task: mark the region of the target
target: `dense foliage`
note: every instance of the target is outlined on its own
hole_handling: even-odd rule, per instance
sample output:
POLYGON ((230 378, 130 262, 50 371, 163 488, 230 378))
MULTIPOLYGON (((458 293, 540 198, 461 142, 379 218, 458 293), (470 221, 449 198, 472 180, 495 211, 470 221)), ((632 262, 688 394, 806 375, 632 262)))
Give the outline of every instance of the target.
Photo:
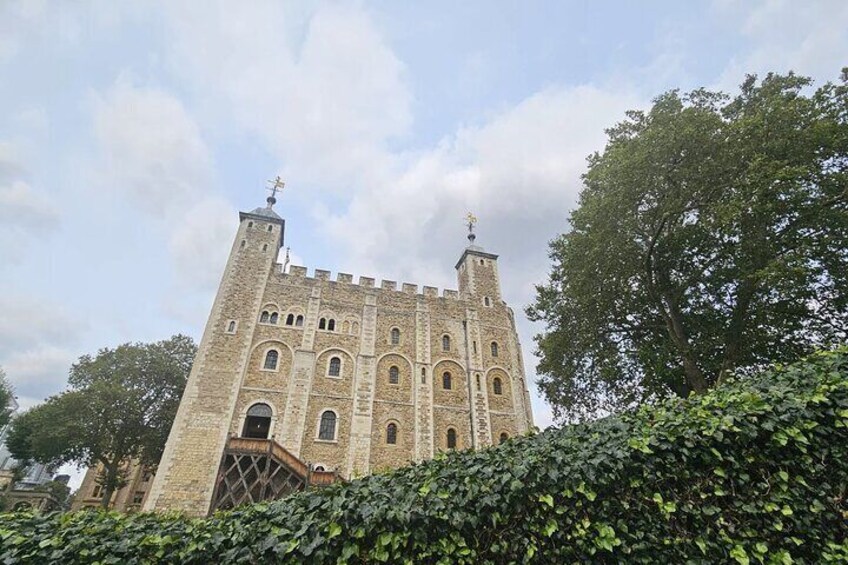
POLYGON ((187 519, 180 516, 86 512, 40 516, 27 513, 0 516, 0 559, 4 562, 199 563, 376 563, 505 563, 510 562, 591 563, 805 563, 846 562, 848 551, 848 348, 837 352, 817 354, 803 362, 727 383, 711 392, 597 421, 517 439, 484 451, 456 453, 404 469, 216 515, 208 519, 187 519))
POLYGON ((84 355, 70 369, 69 390, 52 397, 14 419, 6 443, 13 456, 20 461, 38 461, 43 463, 74 462, 87 466, 104 465, 102 504, 106 506, 114 490, 122 485, 125 462, 130 459, 137 459, 146 464, 155 465, 161 457, 196 351, 192 338, 178 335, 167 340, 146 344, 123 344, 114 349, 101 349, 95 357, 84 355))
POLYGON ((1 366, 0 369, 0 428, 6 425, 10 420, 12 413, 12 403, 14 400, 14 390, 9 382, 5 372, 1 366))
POLYGON ((547 284, 537 287, 537 301, 527 310, 530 318, 546 323, 545 332, 538 337, 540 388, 559 416, 579 417, 603 408, 615 410, 653 398, 702 392, 736 369, 754 369, 772 361, 790 362, 816 348, 844 342, 848 325, 848 85, 827 83, 814 91, 805 77, 769 75, 761 81, 749 76, 735 97, 699 90, 684 96, 675 91, 660 95, 648 112, 629 112, 625 121, 610 129, 605 150, 590 157, 578 208, 570 216, 571 231, 551 243, 552 270, 547 284))

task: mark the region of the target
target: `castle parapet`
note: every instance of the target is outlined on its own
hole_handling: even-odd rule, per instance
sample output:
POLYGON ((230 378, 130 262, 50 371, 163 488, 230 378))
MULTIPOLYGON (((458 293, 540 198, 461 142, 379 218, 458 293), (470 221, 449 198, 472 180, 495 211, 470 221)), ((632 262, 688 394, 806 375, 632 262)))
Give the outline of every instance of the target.
POLYGON ((314 276, 316 280, 330 281, 330 271, 325 270, 321 269, 315 269, 314 276))
POLYGON ((289 275, 297 277, 307 277, 307 268, 302 266, 295 266, 293 265, 289 267, 289 275))
POLYGON ((449 299, 458 300, 459 298, 459 292, 456 290, 443 289, 443 296, 445 299, 449 299))
POLYGON ((403 283, 402 286, 402 292, 409 294, 417 294, 418 289, 418 285, 417 284, 407 283, 403 283))
POLYGON ((375 283, 375 279, 371 277, 367 277, 361 276, 359 278, 359 285, 368 288, 373 288, 375 283))
POLYGON ((342 283, 347 283, 352 284, 353 278, 354 277, 350 274, 344 273, 339 272, 337 275, 337 282, 342 283))
POLYGON ((438 288, 430 286, 424 286, 423 288, 423 292, 424 296, 431 297, 435 298, 438 297, 438 288))
POLYGON ((384 290, 393 290, 391 291, 397 290, 397 285, 396 281, 386 280, 382 280, 381 283, 381 288, 384 290))

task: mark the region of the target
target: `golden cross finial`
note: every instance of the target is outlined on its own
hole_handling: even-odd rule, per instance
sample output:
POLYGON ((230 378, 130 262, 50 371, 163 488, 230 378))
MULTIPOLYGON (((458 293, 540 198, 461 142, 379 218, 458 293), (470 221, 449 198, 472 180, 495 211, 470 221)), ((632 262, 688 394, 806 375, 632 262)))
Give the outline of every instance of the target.
POLYGON ((273 180, 266 181, 270 184, 268 189, 271 193, 271 198, 275 198, 277 191, 282 191, 285 185, 285 183, 278 174, 273 180))

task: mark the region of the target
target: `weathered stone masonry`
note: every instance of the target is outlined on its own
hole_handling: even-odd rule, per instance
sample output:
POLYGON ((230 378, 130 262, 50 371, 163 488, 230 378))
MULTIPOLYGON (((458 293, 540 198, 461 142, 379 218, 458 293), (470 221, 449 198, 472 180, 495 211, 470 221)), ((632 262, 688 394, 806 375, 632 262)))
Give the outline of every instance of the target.
POLYGON ((272 408, 268 437, 304 461, 350 478, 432 457, 438 451, 448 449, 449 433, 458 449, 483 448, 530 429, 532 422, 520 348, 512 312, 501 298, 496 256, 472 244, 464 250, 457 266, 459 291, 436 289, 386 280, 376 287, 374 279, 339 273, 333 281, 329 272, 317 269, 310 278, 305 268, 292 266, 287 274, 275 260, 283 241, 284 221, 269 207, 241 214, 239 229, 164 453, 144 508, 151 510, 176 509, 200 516, 209 510, 221 457, 228 438, 242 434, 252 406, 261 403, 272 408), (322 414, 335 414, 335 429, 331 438, 319 438, 322 414), (275 351, 276 366, 267 369, 268 351, 275 351))

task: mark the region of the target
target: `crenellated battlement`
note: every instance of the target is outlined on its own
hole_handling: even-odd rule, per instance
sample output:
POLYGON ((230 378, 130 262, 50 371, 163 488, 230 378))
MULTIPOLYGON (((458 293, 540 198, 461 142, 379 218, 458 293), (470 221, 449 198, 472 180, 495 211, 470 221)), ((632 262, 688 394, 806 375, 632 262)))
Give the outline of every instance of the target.
POLYGON ((277 274, 282 277, 283 281, 322 281, 350 285, 356 287, 372 289, 377 291, 396 292, 405 294, 422 296, 430 298, 443 298, 451 300, 460 300, 460 294, 457 290, 449 289, 443 289, 440 296, 438 287, 423 286, 420 293, 418 284, 404 282, 399 285, 397 281, 385 279, 380 281, 378 286, 376 278, 363 276, 358 277, 358 282, 354 282, 354 276, 347 273, 338 272, 334 281, 330 270, 314 268, 312 276, 309 276, 307 267, 290 265, 288 273, 282 272, 282 264, 278 269, 277 274))

